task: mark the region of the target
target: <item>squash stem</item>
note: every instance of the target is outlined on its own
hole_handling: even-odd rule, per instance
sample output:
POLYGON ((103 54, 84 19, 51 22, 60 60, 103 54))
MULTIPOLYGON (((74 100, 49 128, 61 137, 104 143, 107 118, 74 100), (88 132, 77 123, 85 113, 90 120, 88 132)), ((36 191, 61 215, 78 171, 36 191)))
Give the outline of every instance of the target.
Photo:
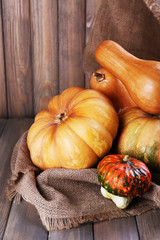
POLYGON ((100 82, 104 80, 105 80, 105 74, 103 73, 94 72, 93 75, 94 76, 95 76, 97 81, 100 82))
POLYGON ((125 158, 124 156, 123 161, 127 162, 128 161, 129 161, 130 156, 129 155, 125 155, 125 158))
POLYGON ((61 113, 56 115, 55 123, 60 123, 68 118, 67 110, 65 110, 65 111, 61 113))

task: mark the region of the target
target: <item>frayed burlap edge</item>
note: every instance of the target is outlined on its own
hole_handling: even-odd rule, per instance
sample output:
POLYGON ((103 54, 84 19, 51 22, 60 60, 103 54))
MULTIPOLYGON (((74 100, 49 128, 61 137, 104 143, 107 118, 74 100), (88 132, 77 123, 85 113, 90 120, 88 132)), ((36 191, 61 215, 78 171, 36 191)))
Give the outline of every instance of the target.
MULTIPOLYGON (((116 211, 112 212, 112 216, 108 213, 100 213, 90 216, 88 215, 84 216, 80 216, 68 218, 55 218, 48 216, 42 212, 39 211, 38 207, 42 207, 37 205, 37 206, 28 199, 21 194, 18 189, 16 185, 11 180, 12 184, 6 188, 6 194, 11 202, 11 200, 14 200, 14 203, 19 204, 20 204, 21 199, 23 199, 34 206, 39 214, 41 220, 43 225, 48 231, 61 230, 66 229, 70 229, 74 227, 78 227, 82 224, 91 222, 94 223, 109 220, 120 218, 124 218, 133 216, 137 216, 142 214, 148 211, 150 211, 158 208, 154 203, 152 207, 147 205, 143 207, 142 211, 140 212, 136 212, 135 214, 129 213, 124 210, 122 215, 120 217, 118 212, 116 211)), ((107 200, 110 201, 112 200, 107 200)))
MULTIPOLYGON (((40 215, 42 222, 48 231, 61 230, 66 229, 70 229, 74 227, 78 227, 82 224, 87 223, 95 223, 112 220, 113 219, 117 219, 131 217, 131 216, 133 217, 133 215, 121 216, 116 216, 116 212, 114 215, 114 217, 110 217, 109 214, 103 213, 98 214, 93 216, 83 216, 72 218, 62 218, 56 219, 48 217, 44 217, 43 215, 40 215)), ((154 205, 152 209, 145 210, 142 212, 135 214, 134 216, 138 216, 141 215, 146 212, 149 211, 157 209, 156 205, 155 207, 154 205)))
MULTIPOLYGON (((78 214, 78 216, 72 215, 64 216, 60 215, 59 217, 54 214, 55 210, 54 206, 49 205, 43 198, 37 188, 36 181, 37 172, 37 168, 29 163, 28 168, 29 169, 25 169, 21 166, 20 170, 17 174, 17 167, 15 163, 11 162, 12 175, 8 183, 6 190, 6 194, 10 200, 14 199, 14 202, 20 203, 20 201, 22 198, 27 202, 32 204, 36 209, 38 213, 43 224, 48 231, 56 230, 69 229, 73 227, 77 227, 81 224, 89 222, 96 222, 113 219, 118 218, 133 216, 139 215, 145 212, 153 209, 157 209, 160 205, 155 199, 157 199, 157 195, 154 193, 159 192, 156 188, 158 186, 152 183, 152 188, 150 194, 149 193, 144 196, 147 201, 149 200, 153 203, 143 202, 143 208, 137 211, 134 210, 134 207, 130 209, 125 210, 120 213, 116 210, 112 210, 112 212, 104 212, 104 213, 100 211, 96 212, 91 215, 87 213, 86 214, 82 213, 78 214), (155 196, 153 200, 151 197, 151 194, 155 196), (25 184, 25 188, 23 187, 25 184), (27 191, 27 196, 26 194, 27 191)), ((12 157, 13 162, 13 157, 17 156, 16 154, 19 149, 19 144, 22 140, 21 138, 16 145, 12 157)), ((26 136, 27 132, 26 131, 22 137, 26 142, 26 136)), ((106 203, 111 200, 105 199, 106 203)), ((103 207, 102 210, 103 211, 103 207)))
MULTIPOLYGON (((77 227, 85 223, 96 223, 108 220, 108 221, 113 219, 131 217, 129 216, 134 216, 132 215, 128 214, 123 216, 116 215, 116 211, 114 214, 114 217, 112 217, 108 214, 104 213, 100 213, 96 215, 92 216, 79 216, 72 218, 56 218, 46 217, 46 215, 42 213, 43 214, 39 213, 40 218, 42 222, 42 223, 47 230, 48 231, 53 231, 58 230, 69 229, 77 227)), ((26 200, 22 195, 17 192, 16 191, 14 187, 12 192, 10 188, 10 193, 8 196, 11 201, 14 197, 14 203, 19 204, 21 199, 23 198, 26 201, 30 203, 32 202, 26 200)), ((142 212, 138 213, 135 214, 135 216, 138 216, 148 211, 150 211, 158 208, 156 207, 158 206, 153 206, 152 208, 146 209, 144 208, 142 212)))

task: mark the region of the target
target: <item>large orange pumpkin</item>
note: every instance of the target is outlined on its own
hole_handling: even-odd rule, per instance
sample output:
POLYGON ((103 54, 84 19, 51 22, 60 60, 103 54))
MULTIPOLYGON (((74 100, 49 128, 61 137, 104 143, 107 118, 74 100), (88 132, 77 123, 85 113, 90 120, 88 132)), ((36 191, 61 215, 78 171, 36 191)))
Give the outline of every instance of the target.
POLYGON ((112 142, 116 135, 118 127, 118 116, 110 100, 103 94, 95 90, 79 88, 80 87, 72 87, 67 89, 60 95, 53 97, 48 104, 48 109, 40 112, 36 115, 35 120, 28 132, 27 142, 31 158, 34 164, 43 170, 54 167, 61 167, 75 169, 88 168, 94 166, 111 148, 112 142))

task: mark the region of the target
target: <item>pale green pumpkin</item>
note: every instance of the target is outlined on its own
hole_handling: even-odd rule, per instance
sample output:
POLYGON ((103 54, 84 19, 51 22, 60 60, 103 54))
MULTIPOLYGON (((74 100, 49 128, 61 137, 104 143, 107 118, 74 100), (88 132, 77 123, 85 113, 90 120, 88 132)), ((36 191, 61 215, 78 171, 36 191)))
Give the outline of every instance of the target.
POLYGON ((160 172, 160 115, 155 115, 149 114, 145 112, 137 107, 133 107, 135 108, 126 109, 119 117, 120 117, 120 129, 118 139, 117 147, 118 149, 118 153, 123 154, 127 154, 140 160, 141 160, 146 163, 147 166, 152 170, 160 172))

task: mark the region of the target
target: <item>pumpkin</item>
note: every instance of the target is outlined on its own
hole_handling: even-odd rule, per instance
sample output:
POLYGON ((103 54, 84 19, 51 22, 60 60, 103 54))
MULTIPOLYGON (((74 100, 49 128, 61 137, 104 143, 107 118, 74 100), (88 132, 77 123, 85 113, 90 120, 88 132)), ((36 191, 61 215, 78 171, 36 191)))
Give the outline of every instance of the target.
POLYGON ((133 157, 137 158, 146 163, 148 167, 152 170, 160 172, 160 115, 152 115, 143 111, 139 107, 135 107, 130 109, 126 109, 123 113, 119 115, 120 121, 119 133, 117 137, 117 147, 118 153, 123 154, 128 154, 133 157))
POLYGON ((119 208, 126 208, 133 198, 137 196, 141 196, 145 192, 148 190, 151 184, 151 175, 149 170, 147 166, 141 161, 131 157, 128 155, 114 154, 112 155, 108 155, 103 158, 99 163, 97 167, 97 171, 98 179, 101 185, 101 191, 104 196, 112 199, 119 208))
POLYGON ((114 106, 118 114, 119 113, 129 107, 131 107, 136 106, 125 87, 119 79, 118 79, 110 73, 105 69, 102 68, 93 73, 93 74, 90 81, 91 88, 99 91, 105 94, 110 99, 114 106))
POLYGON ((138 107, 147 112, 153 114, 160 114, 160 100, 159 96, 160 90, 160 62, 140 59, 134 56, 123 48, 120 45, 113 41, 108 40, 98 44, 100 45, 96 48, 95 55, 96 59, 100 64, 100 65, 106 69, 115 76, 123 83, 131 97, 138 107))
POLYGON ((78 87, 72 87, 63 91, 61 95, 54 96, 49 102, 48 109, 43 110, 36 115, 34 122, 28 131, 27 142, 32 162, 42 170, 54 167, 61 167, 75 169, 88 168, 94 166, 111 148, 113 139, 116 137, 119 120, 116 112, 110 100, 103 94, 97 91, 90 89, 85 89, 78 87))

